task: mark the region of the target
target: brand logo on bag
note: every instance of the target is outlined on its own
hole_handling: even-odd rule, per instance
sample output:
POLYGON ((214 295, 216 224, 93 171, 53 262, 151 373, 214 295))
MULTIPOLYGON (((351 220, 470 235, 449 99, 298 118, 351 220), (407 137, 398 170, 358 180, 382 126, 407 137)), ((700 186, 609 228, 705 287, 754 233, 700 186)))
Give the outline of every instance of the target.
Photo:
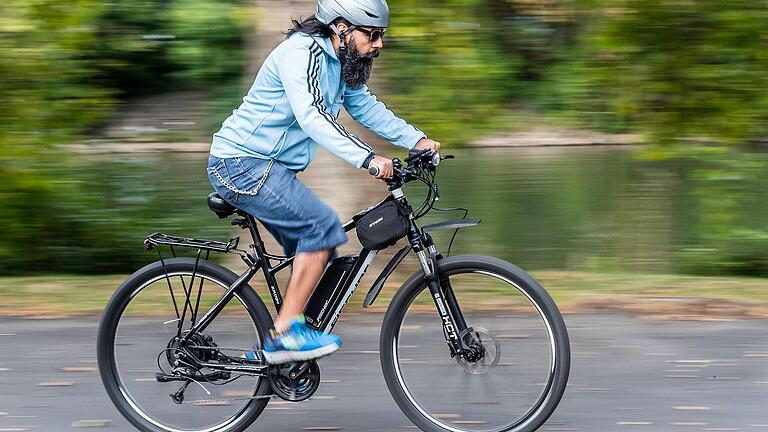
POLYGON ((370 228, 382 221, 383 221, 383 217, 380 217, 380 218, 374 221, 367 226, 370 228))

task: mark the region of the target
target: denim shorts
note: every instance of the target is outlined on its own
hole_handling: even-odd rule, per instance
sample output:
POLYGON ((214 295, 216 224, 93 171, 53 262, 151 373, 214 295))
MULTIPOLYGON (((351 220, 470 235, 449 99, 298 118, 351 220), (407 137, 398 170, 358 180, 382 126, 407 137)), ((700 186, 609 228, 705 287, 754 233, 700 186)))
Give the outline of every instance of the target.
POLYGON ((221 197, 230 204, 250 214, 263 224, 283 247, 286 255, 293 255, 300 252, 312 252, 334 248, 346 242, 347 238, 336 213, 303 184, 297 177, 295 172, 276 162, 252 157, 227 158, 223 159, 211 156, 208 165, 208 175, 212 184, 221 197))

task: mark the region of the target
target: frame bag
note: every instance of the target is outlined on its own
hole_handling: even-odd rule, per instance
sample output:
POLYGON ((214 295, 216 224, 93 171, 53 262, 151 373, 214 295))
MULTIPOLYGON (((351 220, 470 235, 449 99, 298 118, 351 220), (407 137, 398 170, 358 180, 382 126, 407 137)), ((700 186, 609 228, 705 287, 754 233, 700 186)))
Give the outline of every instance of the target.
POLYGON ((393 245, 400 239, 407 235, 409 227, 409 221, 407 210, 396 201, 387 201, 361 216, 357 221, 356 228, 358 238, 363 247, 370 250, 380 250, 393 245))

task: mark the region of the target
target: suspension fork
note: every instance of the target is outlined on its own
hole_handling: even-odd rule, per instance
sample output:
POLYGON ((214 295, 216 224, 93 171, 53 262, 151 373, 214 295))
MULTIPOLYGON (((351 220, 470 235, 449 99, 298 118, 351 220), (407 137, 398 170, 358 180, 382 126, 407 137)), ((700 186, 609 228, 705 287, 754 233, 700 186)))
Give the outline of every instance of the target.
POLYGON ((467 328, 464 318, 447 277, 441 279, 438 268, 438 255, 434 250, 434 245, 428 246, 429 256, 421 247, 416 252, 420 263, 425 274, 425 278, 433 300, 440 316, 444 331, 446 341, 450 348, 452 357, 463 354, 464 346, 458 335, 467 328))
MULTIPOLYGON (((440 278, 441 275, 438 274, 440 285, 450 313, 454 320, 459 332, 466 330, 467 325, 449 280, 447 276, 440 278)), ((437 261, 443 258, 437 251, 432 238, 428 233, 424 233, 424 244, 427 248, 434 272, 438 273, 437 261)))
POLYGON ((446 276, 440 283, 449 310, 455 322, 459 332, 462 332, 468 328, 462 312, 456 298, 449 279, 446 276))

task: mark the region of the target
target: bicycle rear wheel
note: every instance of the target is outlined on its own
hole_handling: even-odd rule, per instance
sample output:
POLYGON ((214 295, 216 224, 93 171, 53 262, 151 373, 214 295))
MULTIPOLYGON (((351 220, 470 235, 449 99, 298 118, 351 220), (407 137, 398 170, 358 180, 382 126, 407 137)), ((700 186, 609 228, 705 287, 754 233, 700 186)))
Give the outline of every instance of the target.
POLYGON ((417 426, 426 431, 481 432, 530 432, 541 426, 555 409, 565 390, 570 364, 569 342, 564 322, 552 299, 534 279, 512 264, 491 257, 458 256, 439 260, 439 269, 444 290, 448 280, 469 328, 459 335, 467 344, 482 348, 482 359, 473 362, 457 357, 452 359, 445 338, 442 322, 422 273, 416 273, 402 286, 392 301, 384 319, 380 342, 381 362, 386 382, 397 404, 417 426))
MULTIPOLYGON (((182 403, 170 397, 184 385, 184 381, 158 382, 155 373, 172 370, 179 324, 184 334, 191 326, 194 308, 198 311, 197 319, 214 304, 237 278, 235 274, 223 267, 207 261, 188 258, 174 258, 148 265, 135 273, 119 287, 107 305, 98 333, 98 361, 103 384, 115 406, 138 429, 146 432, 165 431, 204 431, 231 432, 242 431, 256 419, 267 403, 271 391, 267 378, 235 375, 208 380, 200 378, 187 384, 182 403), (189 289, 192 293, 185 314, 183 310, 189 289)), ((214 362, 221 358, 216 352, 235 357, 255 345, 261 347, 261 338, 271 325, 271 317, 263 303, 250 287, 245 286, 201 334, 190 339, 190 350, 199 358, 214 362)))

